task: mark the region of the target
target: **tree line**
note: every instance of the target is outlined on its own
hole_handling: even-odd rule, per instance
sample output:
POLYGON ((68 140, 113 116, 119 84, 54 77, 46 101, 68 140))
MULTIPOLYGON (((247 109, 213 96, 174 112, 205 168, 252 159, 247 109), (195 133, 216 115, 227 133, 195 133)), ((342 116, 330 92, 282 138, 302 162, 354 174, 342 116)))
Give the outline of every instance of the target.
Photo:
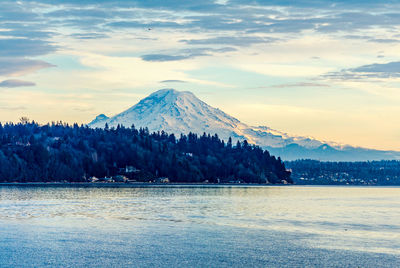
POLYGON ((313 160, 298 160, 286 162, 286 166, 292 170, 292 176, 291 176, 296 184, 310 184, 327 185, 331 184, 336 185, 345 185, 349 184, 354 185, 400 185, 400 161, 391 160, 356 162, 324 162, 313 160))
POLYGON ((264 150, 245 141, 233 144, 231 139, 225 142, 216 135, 205 134, 199 135, 191 133, 177 137, 173 134, 168 134, 163 131, 151 133, 147 128, 140 128, 119 126, 115 128, 93 129, 83 125, 74 124, 70 125, 60 122, 54 122, 50 124, 40 125, 25 118, 19 124, 12 123, 0 124, 0 182, 51 182, 56 181, 79 182, 87 181, 92 176, 101 177, 119 175, 121 168, 132 166, 141 171, 141 179, 145 181, 157 177, 168 177, 171 182, 220 182, 241 181, 247 183, 281 183, 285 181, 291 183, 290 172, 286 170, 285 165, 280 159, 270 155, 268 151, 264 150))

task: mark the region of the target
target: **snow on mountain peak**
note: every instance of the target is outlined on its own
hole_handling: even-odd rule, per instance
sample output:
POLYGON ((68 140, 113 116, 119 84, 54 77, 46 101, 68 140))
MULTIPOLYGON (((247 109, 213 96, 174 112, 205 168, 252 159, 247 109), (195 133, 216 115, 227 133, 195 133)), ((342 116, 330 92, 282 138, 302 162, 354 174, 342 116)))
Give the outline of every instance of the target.
POLYGON ((239 136, 233 130, 242 124, 236 119, 226 114, 220 110, 210 106, 196 97, 193 93, 186 91, 179 91, 172 89, 163 89, 153 93, 140 101, 129 109, 106 120, 94 121, 89 124, 90 127, 103 127, 106 123, 111 127, 115 127, 119 124, 129 127, 133 124, 137 127, 147 127, 151 131, 159 131, 163 130, 170 133, 178 134, 182 133, 186 134, 190 132, 202 134, 203 132, 210 133, 217 133, 225 138, 239 136))
POLYGON ((293 143, 299 144, 303 146, 315 148, 323 144, 317 140, 301 137, 292 137, 285 133, 274 130, 267 127, 251 127, 228 115, 219 109, 212 107, 199 99, 192 93, 188 91, 178 91, 174 89, 161 89, 151 94, 127 110, 110 118, 101 119, 97 118, 88 125, 91 127, 104 127, 106 123, 111 127, 115 127, 119 124, 129 127, 133 124, 137 127, 147 127, 150 132, 163 130, 169 133, 173 133, 179 135, 182 133, 186 134, 190 132, 201 134, 205 132, 213 134, 217 133, 221 138, 227 140, 230 136, 235 140, 247 140, 251 143, 257 144, 261 146, 280 147, 293 143))
POLYGON ((371 156, 373 153, 373 158, 368 158, 365 153, 367 149, 357 148, 332 142, 320 141, 311 137, 293 136, 286 133, 275 130, 265 126, 252 127, 225 113, 219 109, 212 107, 199 99, 192 93, 188 91, 178 91, 174 89, 161 89, 149 95, 130 108, 114 116, 109 118, 103 114, 99 115, 88 125, 93 128, 104 128, 106 123, 111 127, 115 127, 121 125, 128 127, 135 125, 136 128, 147 127, 150 132, 159 131, 163 130, 168 133, 173 133, 178 136, 182 133, 187 134, 190 132, 199 134, 206 133, 214 134, 217 133, 220 138, 226 141, 230 136, 234 141, 246 139, 250 143, 256 144, 288 159, 307 158, 332 160, 357 159, 387 159, 393 156, 385 152, 369 150, 371 156))
POLYGON ((161 89, 157 91, 154 92, 147 97, 149 98, 154 97, 165 98, 166 96, 175 97, 189 95, 194 96, 194 94, 192 92, 188 91, 179 91, 172 88, 164 88, 166 89, 161 89))
POLYGON ((90 125, 99 124, 104 121, 110 118, 108 117, 104 114, 99 114, 93 121, 88 124, 90 125))

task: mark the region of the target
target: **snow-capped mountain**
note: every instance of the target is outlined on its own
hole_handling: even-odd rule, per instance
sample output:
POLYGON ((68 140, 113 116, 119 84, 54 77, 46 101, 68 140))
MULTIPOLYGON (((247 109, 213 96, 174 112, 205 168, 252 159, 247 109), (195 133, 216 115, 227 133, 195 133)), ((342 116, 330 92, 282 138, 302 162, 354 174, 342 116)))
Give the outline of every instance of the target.
POLYGON ((98 124, 102 125, 102 123, 100 123, 110 118, 106 116, 107 115, 101 114, 97 116, 96 117, 89 125, 98 125, 98 124))
POLYGON ((340 161, 370 160, 379 159, 400 159, 400 152, 392 152, 372 150, 341 145, 333 142, 320 141, 310 137, 293 136, 264 126, 253 127, 246 124, 216 108, 212 107, 199 99, 193 93, 186 91, 177 91, 173 89, 163 89, 153 93, 122 113, 109 117, 102 114, 98 116, 87 125, 94 128, 104 128, 106 123, 110 127, 115 127, 119 124, 129 128, 133 123, 136 128, 147 127, 150 132, 163 130, 168 133, 173 133, 179 136, 182 133, 186 134, 190 132, 201 134, 205 132, 213 134, 217 133, 220 138, 226 140, 230 137, 234 140, 246 140, 250 143, 256 144, 287 160, 306 158, 340 161))

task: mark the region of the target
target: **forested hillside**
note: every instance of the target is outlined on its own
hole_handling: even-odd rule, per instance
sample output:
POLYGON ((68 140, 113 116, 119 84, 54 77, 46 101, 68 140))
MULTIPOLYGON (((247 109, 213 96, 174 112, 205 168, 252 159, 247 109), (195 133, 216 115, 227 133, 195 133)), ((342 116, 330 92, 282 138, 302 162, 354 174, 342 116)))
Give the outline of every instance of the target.
POLYGON ((313 160, 299 160, 295 161, 286 162, 287 167, 292 170, 292 176, 291 176, 296 184, 337 185, 400 185, 400 161, 391 160, 356 162, 324 162, 313 160))
POLYGON ((164 132, 151 133, 146 129, 127 128, 118 126, 117 128, 93 129, 75 124, 71 126, 60 122, 44 125, 26 121, 21 123, 0 125, 0 182, 44 182, 57 181, 80 182, 86 181, 92 176, 100 177, 118 175, 121 169, 127 166, 132 166, 141 171, 143 180, 164 176, 169 178, 170 182, 218 182, 241 181, 249 183, 280 183, 284 180, 290 183, 290 172, 286 171, 284 163, 257 146, 249 145, 246 141, 232 145, 231 140, 224 142, 216 136, 191 134, 177 138, 164 132))

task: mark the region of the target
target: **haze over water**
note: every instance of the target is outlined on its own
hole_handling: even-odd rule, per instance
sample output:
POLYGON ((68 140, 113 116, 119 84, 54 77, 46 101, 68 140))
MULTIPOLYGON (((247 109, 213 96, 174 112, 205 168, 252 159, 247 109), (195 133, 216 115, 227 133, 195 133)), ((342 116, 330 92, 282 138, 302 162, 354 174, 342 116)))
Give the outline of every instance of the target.
POLYGON ((81 188, 59 187, 22 187, 0 186, 0 267, 23 266, 125 266, 192 266, 213 267, 274 266, 301 267, 305 266, 332 267, 400 267, 400 188, 366 187, 250 187, 164 187, 142 188, 81 188))

